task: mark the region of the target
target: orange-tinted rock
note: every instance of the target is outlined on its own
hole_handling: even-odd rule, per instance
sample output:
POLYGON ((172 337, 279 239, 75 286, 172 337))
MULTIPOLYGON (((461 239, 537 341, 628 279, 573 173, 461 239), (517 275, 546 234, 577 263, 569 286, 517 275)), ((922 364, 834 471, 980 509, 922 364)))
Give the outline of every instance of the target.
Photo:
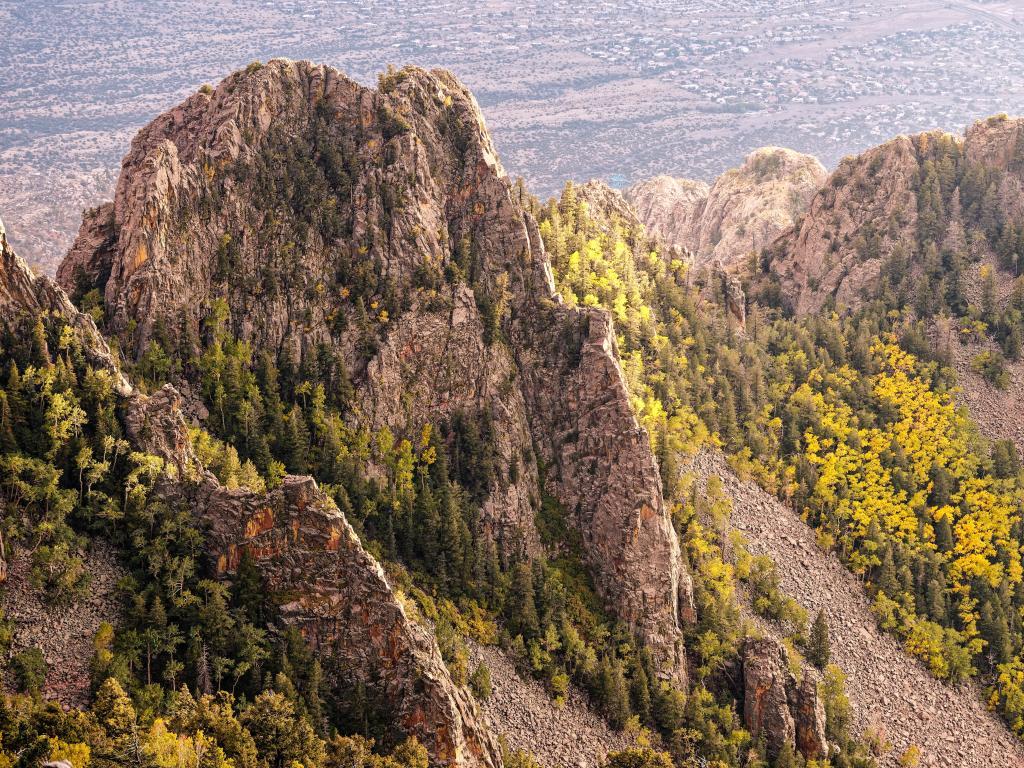
POLYGON ((824 705, 818 693, 816 677, 807 669, 800 685, 789 668, 787 652, 784 647, 773 639, 748 639, 744 644, 742 652, 744 693, 743 706, 744 723, 754 738, 763 740, 770 755, 775 757, 787 743, 809 759, 817 759, 827 754, 824 705))

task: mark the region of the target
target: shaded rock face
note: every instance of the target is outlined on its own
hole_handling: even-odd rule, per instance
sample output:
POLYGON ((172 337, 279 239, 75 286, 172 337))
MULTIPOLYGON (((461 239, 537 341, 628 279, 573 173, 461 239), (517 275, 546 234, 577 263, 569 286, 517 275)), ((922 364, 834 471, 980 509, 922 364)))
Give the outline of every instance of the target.
POLYGON ((744 722, 754 738, 763 738, 770 755, 775 756, 788 744, 799 750, 805 757, 815 759, 827 754, 824 705, 818 694, 816 679, 806 670, 799 686, 789 667, 786 649, 773 639, 748 639, 744 644, 742 652, 744 691, 744 722))
POLYGON ((55 281, 71 294, 81 287, 105 286, 109 278, 110 263, 105 256, 114 245, 114 203, 108 202, 85 213, 76 239, 71 249, 58 267, 55 281))
POLYGON ((397 728, 420 739, 438 763, 463 766, 497 766, 501 763, 498 742, 488 731, 476 703, 465 689, 454 686, 430 631, 410 620, 392 591, 379 564, 363 549, 356 535, 332 501, 307 477, 286 477, 281 487, 264 496, 220 488, 210 495, 206 515, 211 525, 209 540, 219 574, 232 574, 245 551, 254 558, 285 624, 296 626, 313 649, 331 661, 336 675, 349 685, 360 681, 392 710, 397 728))
MULTIPOLYGON (((133 448, 162 457, 169 470, 155 491, 169 502, 187 505, 207 529, 207 553, 222 578, 231 578, 244 552, 252 555, 272 596, 279 605, 281 622, 296 626, 325 660, 325 671, 341 683, 363 682, 389 707, 398 729, 421 739, 436 764, 496 768, 502 765, 500 748, 468 691, 453 684, 431 632, 409 619, 376 560, 366 551, 343 515, 311 478, 287 476, 280 487, 265 494, 226 489, 199 464, 192 450, 177 392, 168 385, 151 396, 137 394, 118 370, 107 347, 89 318, 77 312, 62 290, 44 277, 35 277, 8 246, 0 224, 0 322, 12 322, 21 315, 51 312, 63 315, 79 333, 90 361, 113 372, 123 402, 122 419, 133 448)), ((57 629, 89 640, 99 619, 114 617, 116 611, 105 603, 107 592, 96 592, 75 616, 33 616, 33 626, 49 620, 59 622, 57 629), (68 629, 73 620, 87 628, 68 629)), ((54 693, 71 702, 88 690, 88 672, 60 669, 54 693)), ((8 585, 5 600, 16 620, 32 608, 34 596, 9 594, 17 585, 8 585)))
POLYGON ((794 224, 827 176, 826 170, 816 158, 779 147, 763 147, 748 155, 741 166, 723 173, 710 187, 686 180, 661 177, 629 187, 625 194, 651 232, 667 242, 687 248, 694 256, 695 265, 702 266, 718 260, 728 271, 740 267, 750 255, 758 252, 794 224))
POLYGON ((343 356, 356 389, 354 421, 408 435, 459 412, 473 418, 490 416, 504 473, 483 502, 481 526, 507 550, 539 547, 532 518, 542 496, 534 445, 546 467, 546 490, 560 500, 581 531, 597 590, 609 607, 648 643, 669 678, 684 683, 680 616, 693 616, 690 592, 647 437, 633 419, 607 315, 599 310, 562 307, 535 221, 521 206, 499 162, 473 97, 447 72, 410 69, 384 78, 380 90, 365 89, 329 67, 275 60, 262 68, 232 75, 210 93, 198 93, 142 130, 125 159, 114 202, 112 235, 104 238, 103 208, 86 221, 63 276, 110 272, 103 288, 108 321, 129 354, 140 355, 155 336, 188 352, 215 297, 227 297, 235 333, 260 351, 290 350, 300 360, 324 343, 343 356), (372 335, 352 327, 353 318, 384 306, 389 314, 375 317, 372 335), (288 180, 295 174, 307 180, 301 187, 288 180))
POLYGON ((794 717, 796 730, 796 749, 807 758, 820 758, 828 753, 828 745, 826 739, 826 717, 823 698, 819 695, 817 679, 805 672, 797 694, 797 710, 794 717))

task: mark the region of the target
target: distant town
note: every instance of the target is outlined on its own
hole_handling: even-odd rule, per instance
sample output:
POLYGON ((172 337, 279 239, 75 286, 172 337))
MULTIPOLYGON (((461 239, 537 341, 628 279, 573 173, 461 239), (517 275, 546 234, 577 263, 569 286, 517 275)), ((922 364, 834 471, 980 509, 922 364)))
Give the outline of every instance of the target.
POLYGON ((898 133, 938 127, 957 132, 973 120, 996 112, 1023 112, 1024 10, 1009 2, 957 2, 953 0, 814 2, 643 0, 588 5, 566 0, 539 2, 428 2, 313 0, 250 0, 155 4, 134 0, 113 4, 0 0, 0 92, 5 93, 0 131, 0 211, 16 247, 40 269, 52 272, 74 234, 83 208, 110 197, 119 164, 136 129, 198 88, 254 60, 282 56, 327 62, 369 84, 388 63, 450 68, 478 96, 508 173, 523 176, 536 194, 550 196, 567 179, 605 178, 618 186, 660 172, 709 180, 759 146, 775 143, 817 155, 827 166, 898 133))

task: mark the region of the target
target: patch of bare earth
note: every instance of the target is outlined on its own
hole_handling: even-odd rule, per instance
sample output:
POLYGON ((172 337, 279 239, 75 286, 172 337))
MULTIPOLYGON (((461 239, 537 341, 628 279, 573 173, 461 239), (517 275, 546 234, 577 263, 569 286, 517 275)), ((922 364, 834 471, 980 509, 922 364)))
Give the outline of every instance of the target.
POLYGON ((93 541, 85 556, 85 563, 90 579, 85 595, 66 604, 52 605, 46 601, 44 593, 31 584, 31 562, 27 553, 17 554, 11 559, 8 578, 0 599, 6 617, 14 622, 12 653, 37 646, 42 652, 47 665, 46 681, 43 691, 44 698, 55 700, 66 706, 83 706, 89 704, 90 684, 90 664, 94 651, 93 639, 103 621, 116 624, 121 614, 121 605, 116 595, 118 582, 125 574, 114 549, 103 542, 93 541))
POLYGON ((471 645, 471 666, 483 662, 491 672, 492 695, 480 704, 494 731, 506 738, 510 748, 529 751, 546 768, 599 768, 608 753, 633 746, 633 739, 626 734, 613 731, 591 707, 584 693, 574 686, 570 688, 565 705, 559 708, 538 681, 520 675, 508 654, 498 647, 471 645))

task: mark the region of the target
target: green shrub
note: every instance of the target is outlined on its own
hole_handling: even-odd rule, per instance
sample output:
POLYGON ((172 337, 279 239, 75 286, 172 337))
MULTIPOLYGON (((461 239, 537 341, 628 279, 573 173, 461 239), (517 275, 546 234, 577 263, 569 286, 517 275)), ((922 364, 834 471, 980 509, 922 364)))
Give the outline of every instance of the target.
POLYGON ((47 665, 40 649, 34 647, 25 649, 15 655, 11 661, 11 669, 14 675, 17 690, 37 696, 41 691, 46 679, 47 665))
POLYGON ((470 687, 475 697, 481 701, 489 699, 492 693, 492 687, 490 669, 482 662, 476 666, 469 679, 470 687))

